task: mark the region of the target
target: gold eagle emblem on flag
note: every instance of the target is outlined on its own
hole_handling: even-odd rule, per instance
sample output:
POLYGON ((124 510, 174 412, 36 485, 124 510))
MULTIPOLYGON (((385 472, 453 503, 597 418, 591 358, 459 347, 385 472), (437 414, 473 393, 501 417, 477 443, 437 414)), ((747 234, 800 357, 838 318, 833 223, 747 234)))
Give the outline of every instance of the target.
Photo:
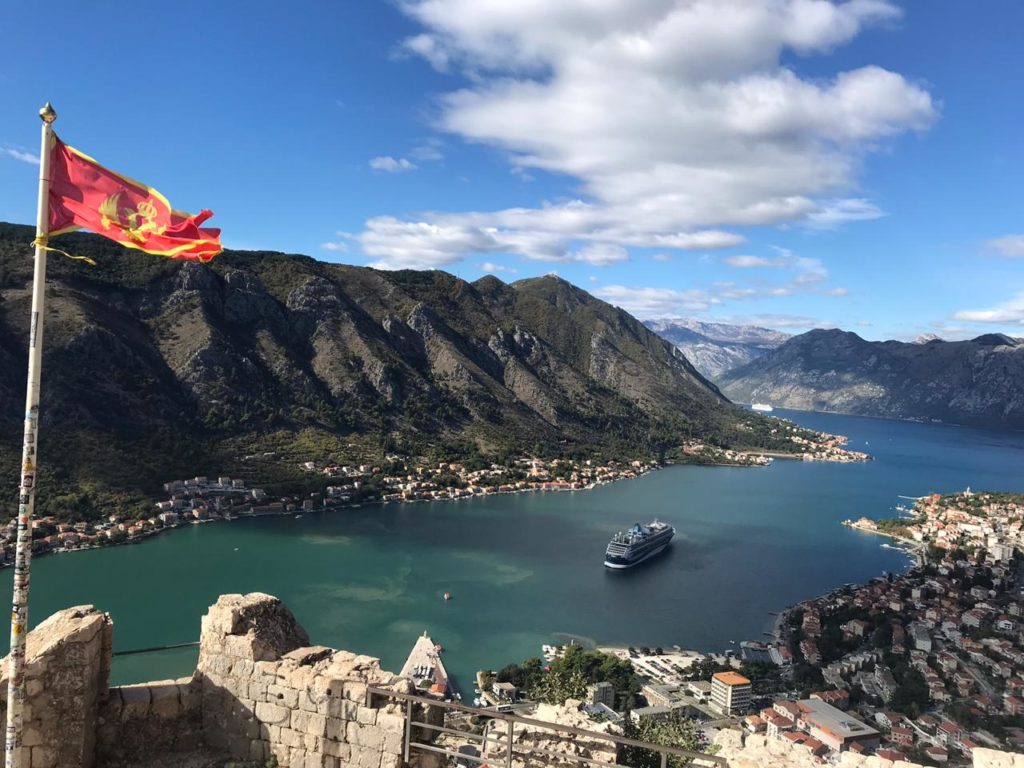
POLYGON ((150 200, 141 200, 134 209, 120 205, 121 192, 116 192, 106 198, 98 208, 101 215, 101 224, 104 228, 109 229, 115 226, 123 230, 128 237, 137 242, 145 242, 150 235, 161 235, 166 230, 166 226, 157 222, 158 208, 150 200))

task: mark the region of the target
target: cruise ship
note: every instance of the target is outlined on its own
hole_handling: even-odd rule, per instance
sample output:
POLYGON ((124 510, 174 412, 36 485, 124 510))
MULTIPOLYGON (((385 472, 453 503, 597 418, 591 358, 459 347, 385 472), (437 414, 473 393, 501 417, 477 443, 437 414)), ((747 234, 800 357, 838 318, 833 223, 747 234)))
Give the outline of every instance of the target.
POLYGON ((666 523, 655 520, 645 526, 636 524, 630 529, 615 534, 606 549, 605 566, 614 569, 625 569, 638 564, 658 554, 666 548, 675 534, 675 528, 666 523))
POLYGON ((757 403, 753 403, 751 406, 752 410, 762 412, 773 412, 774 408, 769 404, 757 403))

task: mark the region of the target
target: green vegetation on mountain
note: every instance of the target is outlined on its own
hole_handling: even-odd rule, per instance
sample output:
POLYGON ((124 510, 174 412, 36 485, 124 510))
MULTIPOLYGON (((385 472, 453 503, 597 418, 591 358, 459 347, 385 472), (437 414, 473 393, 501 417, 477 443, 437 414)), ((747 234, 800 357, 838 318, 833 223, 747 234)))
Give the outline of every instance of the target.
MULTIPOLYGON (((737 409, 693 369, 683 356, 628 314, 553 276, 507 284, 488 276, 471 284, 443 272, 385 272, 278 253, 227 251, 209 265, 175 262, 131 251, 91 234, 56 237, 54 245, 97 260, 96 268, 55 256, 49 258, 40 445, 39 511, 66 517, 93 517, 130 508, 171 478, 220 473, 258 482, 273 492, 305 488, 299 462, 344 463, 379 460, 389 454, 475 462, 515 454, 601 458, 672 457, 687 438, 725 447, 793 450, 772 428, 777 423, 737 409)), ((0 469, 10 491, 0 491, 5 514, 13 512, 20 447, 32 264, 30 227, 0 224, 0 469)))

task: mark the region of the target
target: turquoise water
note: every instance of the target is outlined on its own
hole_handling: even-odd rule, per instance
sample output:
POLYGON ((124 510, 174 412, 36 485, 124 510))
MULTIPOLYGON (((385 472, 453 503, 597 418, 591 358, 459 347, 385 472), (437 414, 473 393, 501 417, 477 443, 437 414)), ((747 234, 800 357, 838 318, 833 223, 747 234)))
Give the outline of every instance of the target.
MULTIPOLYGON (((839 526, 844 518, 891 515, 899 496, 977 488, 1024 491, 1024 435, 821 414, 786 413, 803 425, 851 436, 851 447, 872 452, 875 462, 847 465, 778 461, 764 469, 675 467, 585 492, 513 495, 446 503, 370 506, 347 511, 189 526, 136 545, 39 558, 33 565, 31 615, 37 620, 62 607, 90 602, 114 615, 116 650, 195 641, 204 609, 224 592, 265 591, 286 600, 315 642, 379 656, 386 668, 399 669, 417 635, 426 630, 446 648, 446 664, 459 681, 470 682, 473 671, 540 654, 540 645, 567 635, 607 643, 723 650, 731 640, 758 639, 772 622, 769 613, 847 582, 861 581, 908 564, 903 553, 881 547, 882 539, 839 526), (679 532, 668 553, 633 571, 611 572, 601 566, 605 544, 615 531, 657 515, 673 523, 679 532)), ((115 659, 115 682, 141 681, 188 674, 195 665, 194 648, 115 659)), ((10 590, 11 571, 5 570, 0 589, 10 590)))

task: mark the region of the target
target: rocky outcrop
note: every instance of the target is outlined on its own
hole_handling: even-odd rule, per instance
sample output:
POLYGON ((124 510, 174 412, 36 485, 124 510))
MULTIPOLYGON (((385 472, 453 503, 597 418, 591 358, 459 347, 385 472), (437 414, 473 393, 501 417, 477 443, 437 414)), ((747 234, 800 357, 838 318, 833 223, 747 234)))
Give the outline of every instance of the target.
POLYGON ((793 338, 777 349, 726 375, 720 382, 724 392, 736 401, 761 402, 788 408, 1016 429, 1024 426, 1024 341, 993 333, 967 341, 949 342, 934 339, 923 343, 869 342, 852 333, 835 330, 816 330, 793 338))

